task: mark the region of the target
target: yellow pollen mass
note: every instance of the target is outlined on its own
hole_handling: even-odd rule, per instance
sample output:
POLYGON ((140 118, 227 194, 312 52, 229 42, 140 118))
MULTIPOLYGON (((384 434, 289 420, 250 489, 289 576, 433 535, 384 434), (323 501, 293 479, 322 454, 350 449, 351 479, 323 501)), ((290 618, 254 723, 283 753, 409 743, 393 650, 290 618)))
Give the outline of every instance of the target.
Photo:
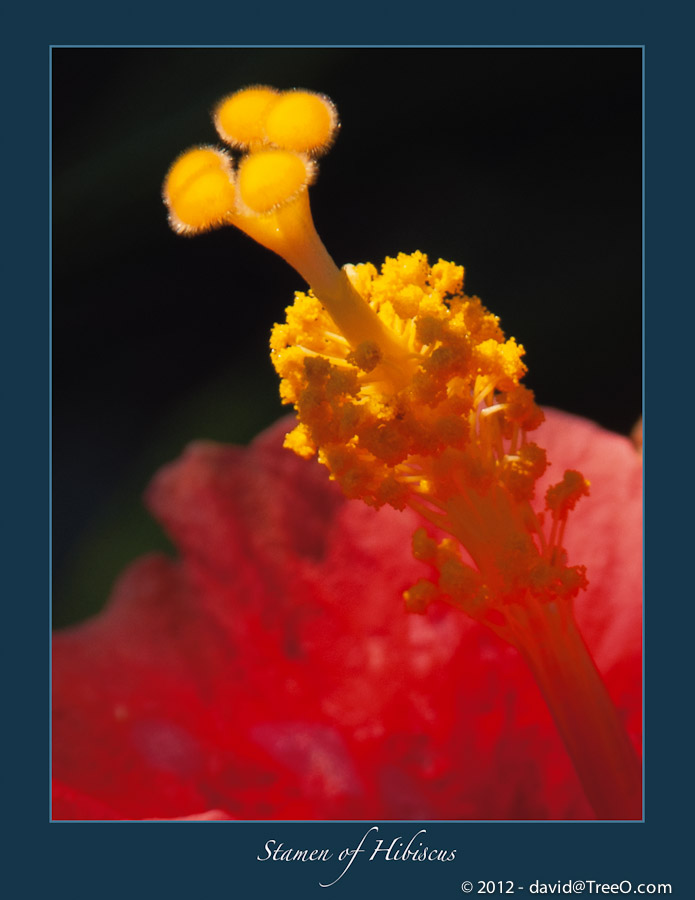
POLYGON ((264 125, 265 116, 270 107, 276 102, 280 95, 276 89, 264 86, 258 86, 241 90, 226 97, 216 105, 213 118, 215 126, 222 140, 240 150, 264 143, 266 139, 264 125))
POLYGON ((353 287, 401 353, 383 350, 378 336, 356 345, 336 331, 335 320, 313 293, 297 293, 285 323, 273 327, 270 356, 281 378, 281 398, 297 410, 299 423, 285 445, 306 458, 316 453, 349 498, 360 498, 371 506, 411 507, 440 531, 452 536, 439 545, 419 530, 413 552, 434 571, 431 581, 422 581, 404 595, 407 610, 424 613, 434 595, 449 601, 511 640, 507 606, 523 604, 528 597, 569 601, 586 583, 582 567, 567 567, 561 544, 566 513, 587 489, 579 473, 569 473, 547 496, 547 507, 555 512, 545 528, 535 505, 535 485, 547 468, 546 452, 528 437, 544 420, 530 390, 520 383, 526 371, 523 347, 503 333, 498 320, 478 299, 463 292, 463 268, 442 260, 431 265, 423 252, 388 257, 379 271, 371 264, 346 267, 353 287), (383 359, 402 376, 393 377, 383 359))

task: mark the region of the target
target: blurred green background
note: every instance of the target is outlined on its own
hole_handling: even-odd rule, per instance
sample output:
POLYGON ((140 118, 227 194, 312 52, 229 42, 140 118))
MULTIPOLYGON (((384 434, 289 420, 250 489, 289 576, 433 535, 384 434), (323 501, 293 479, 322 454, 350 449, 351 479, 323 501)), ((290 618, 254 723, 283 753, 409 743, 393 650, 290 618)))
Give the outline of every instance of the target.
POLYGON ((336 101, 343 127, 311 193, 316 226, 336 262, 381 262, 385 256, 415 249, 465 265, 467 293, 476 293, 527 349, 528 382, 540 402, 582 415, 627 434, 641 412, 641 84, 641 50, 636 48, 171 48, 56 48, 52 55, 53 257, 53 510, 54 624, 64 626, 101 608, 119 571, 141 553, 169 546, 139 499, 151 475, 195 438, 244 443, 282 413, 267 349, 269 330, 303 283, 288 265, 230 228, 192 239, 177 238, 168 228, 160 191, 167 168, 180 152, 193 144, 218 142, 208 113, 221 96, 252 83, 325 92, 336 101))

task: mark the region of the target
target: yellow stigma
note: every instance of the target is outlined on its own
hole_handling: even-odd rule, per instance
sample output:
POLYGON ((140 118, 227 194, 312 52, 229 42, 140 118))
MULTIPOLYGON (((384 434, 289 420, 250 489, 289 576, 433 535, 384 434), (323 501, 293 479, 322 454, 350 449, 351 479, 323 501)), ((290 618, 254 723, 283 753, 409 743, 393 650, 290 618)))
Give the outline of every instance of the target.
POLYGON ((180 233, 196 234, 227 222, 235 207, 236 197, 231 159, 221 150, 211 147, 199 147, 188 151, 178 158, 169 171, 165 181, 163 190, 165 202, 169 210, 169 217, 172 228, 180 233))
POLYGON ((296 90, 281 92, 269 86, 255 86, 238 91, 226 97, 216 105, 213 117, 215 126, 222 140, 239 150, 253 150, 266 145, 316 156, 326 151, 330 146, 339 125, 336 109, 330 99, 320 94, 307 91, 296 90))
POLYGON ((231 223, 290 262, 312 289, 297 295, 284 324, 276 325, 271 338, 272 360, 281 378, 281 398, 297 410, 299 425, 287 438, 286 445, 305 458, 316 454, 349 498, 360 498, 372 506, 412 507, 448 538, 438 543, 419 531, 414 542, 414 555, 432 567, 434 581, 422 580, 406 594, 407 609, 422 613, 435 596, 443 597, 514 641, 506 611, 530 597, 554 600, 573 597, 585 582, 582 567, 567 567, 562 543, 568 512, 589 487, 579 473, 570 473, 547 493, 544 513, 533 508, 535 485, 547 467, 545 452, 527 437, 544 420, 531 391, 523 386, 525 348, 503 334, 497 317, 463 291, 464 268, 442 260, 432 265, 422 252, 387 258, 380 271, 370 264, 338 268, 317 235, 311 213, 308 188, 317 174, 314 158, 329 145, 337 129, 337 114, 329 99, 306 91, 279 92, 269 87, 252 87, 226 97, 215 109, 215 124, 222 138, 242 152, 236 170, 225 152, 204 146, 188 152, 172 166, 163 188, 172 226, 185 234, 231 223))
POLYGON ((251 214, 264 214, 296 198, 299 193, 310 184, 314 174, 314 169, 308 158, 300 154, 281 150, 270 149, 261 151, 248 155, 241 163, 238 175, 239 196, 251 214))
POLYGON ((265 143, 264 117, 270 106, 277 100, 279 93, 272 87, 258 86, 239 91, 223 99, 216 107, 213 118, 218 133, 223 140, 236 148, 243 150, 265 143))
POLYGON ((321 95, 304 91, 290 91, 283 94, 267 111, 265 119, 265 131, 267 139, 276 146, 290 150, 303 151, 316 155, 326 150, 333 139, 338 123, 335 107, 329 99, 321 95))

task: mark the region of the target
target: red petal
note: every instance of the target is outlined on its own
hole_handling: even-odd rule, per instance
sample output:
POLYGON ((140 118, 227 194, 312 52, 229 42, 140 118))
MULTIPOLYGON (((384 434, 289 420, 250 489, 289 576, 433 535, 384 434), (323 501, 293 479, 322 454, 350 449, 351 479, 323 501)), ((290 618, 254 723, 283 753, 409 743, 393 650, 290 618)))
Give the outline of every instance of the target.
MULTIPOLYGON (((464 819, 589 817, 589 811, 540 694, 516 652, 455 611, 437 605, 425 617, 405 615, 400 593, 425 573, 410 553, 410 538, 418 523, 414 513, 372 509, 343 499, 321 466, 300 460, 281 447, 286 421, 265 433, 247 450, 198 443, 156 477, 148 494, 149 505, 181 549, 180 564, 153 556, 133 566, 119 582, 107 610, 94 621, 56 635, 54 649, 54 772, 66 784, 113 810, 113 817, 152 818, 199 816, 214 808, 236 818, 395 818, 464 819)), ((542 434, 557 481, 565 468, 579 468, 592 482, 592 497, 582 501, 570 518, 567 543, 572 562, 587 564, 591 586, 578 608, 585 632, 614 694, 635 730, 639 719, 640 580, 634 573, 640 562, 641 533, 631 519, 640 505, 639 465, 628 443, 579 419, 550 413, 542 434)))

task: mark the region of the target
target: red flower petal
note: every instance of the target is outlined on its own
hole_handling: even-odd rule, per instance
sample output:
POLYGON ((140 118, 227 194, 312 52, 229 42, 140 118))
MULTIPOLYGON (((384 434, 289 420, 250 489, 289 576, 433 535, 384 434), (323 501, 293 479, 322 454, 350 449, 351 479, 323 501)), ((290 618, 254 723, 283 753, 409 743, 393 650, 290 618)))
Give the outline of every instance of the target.
POLYGON ((53 778, 52 785, 52 818, 60 820, 89 820, 102 819, 111 820, 123 818, 108 806, 53 778))
MULTIPOLYGON (((234 818, 406 819, 590 818, 591 813, 539 692, 517 652, 457 612, 436 604, 425 617, 405 615, 400 593, 424 574, 409 550, 416 515, 345 501, 319 465, 300 460, 280 446, 288 424, 280 422, 245 450, 198 443, 154 479, 147 500, 182 552, 180 563, 153 556, 134 565, 121 579, 105 612, 94 620, 56 635, 54 646, 54 775, 91 801, 79 810, 96 818, 165 818, 202 816, 215 808, 234 818)), ((576 418, 551 412, 538 437, 554 464, 549 479, 558 481, 565 468, 579 468, 592 483, 592 494, 572 514, 566 538, 571 563, 586 563, 591 587, 578 603, 579 623, 636 740, 639 734, 641 639, 641 477, 639 460, 629 442, 576 418)), ((70 811, 65 791, 53 817, 68 818, 70 811)))

